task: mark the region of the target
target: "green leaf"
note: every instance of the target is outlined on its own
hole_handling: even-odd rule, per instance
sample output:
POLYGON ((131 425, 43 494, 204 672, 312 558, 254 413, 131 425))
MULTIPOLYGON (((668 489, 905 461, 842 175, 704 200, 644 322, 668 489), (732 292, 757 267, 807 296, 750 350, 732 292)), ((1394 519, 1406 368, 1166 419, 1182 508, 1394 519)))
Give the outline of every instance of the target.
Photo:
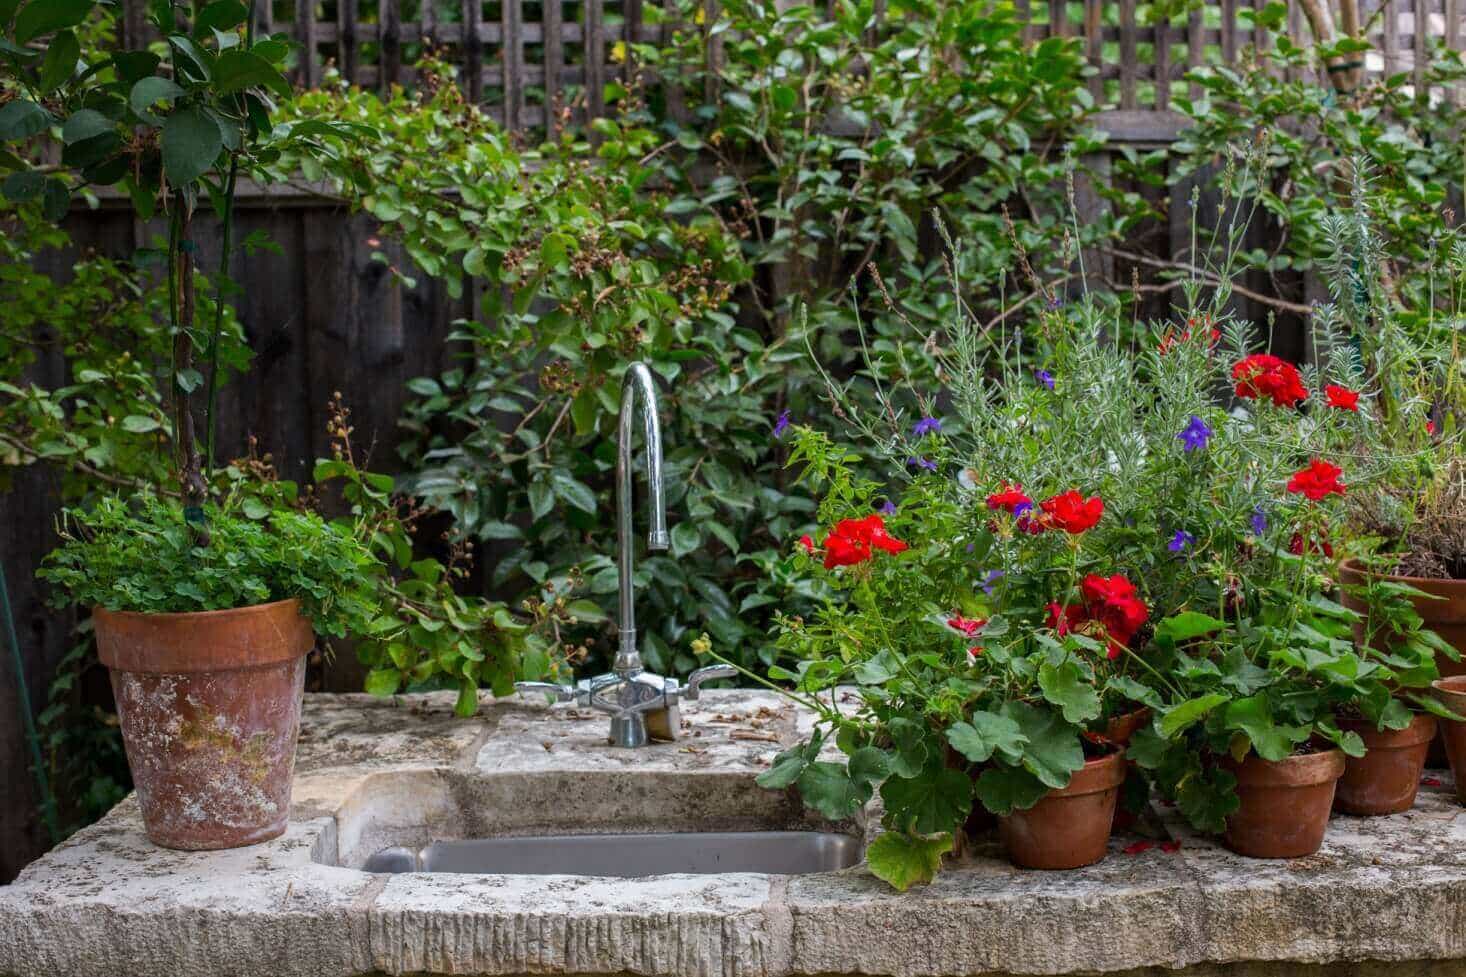
POLYGON ((1255 752, 1264 760, 1279 761, 1289 756, 1294 746, 1308 738, 1310 731, 1309 727, 1301 726, 1278 725, 1274 723, 1268 701, 1261 695, 1235 700, 1228 704, 1224 714, 1226 726, 1242 730, 1248 737, 1255 752))
POLYGON ((585 485, 567 473, 557 469, 552 474, 552 482, 555 494, 566 503, 585 512, 593 514, 598 510, 594 493, 585 485))
POLYGON ((160 422, 154 417, 143 415, 129 415, 123 418, 121 425, 123 429, 132 433, 145 433, 157 430, 161 427, 160 422))
POLYGON ((1040 688, 1046 700, 1062 709, 1064 720, 1076 726, 1098 717, 1102 711, 1098 694, 1077 663, 1070 660, 1056 666, 1047 662, 1040 667, 1038 678, 1040 688))
POLYGON ((951 850, 954 836, 947 832, 925 838, 894 831, 887 831, 875 839, 866 850, 866 861, 871 873, 900 892, 906 892, 912 885, 930 883, 940 868, 942 855, 951 850))
POLYGON ((248 17, 249 9, 241 0, 216 0, 204 6, 198 14, 193 25, 193 34, 195 38, 205 39, 212 31, 229 31, 245 23, 248 17))
POLYGON ((536 520, 544 518, 554 508, 554 495, 550 485, 547 481, 541 478, 531 482, 527 490, 531 513, 536 520))
POLYGON ((14 37, 17 44, 24 45, 38 37, 50 32, 75 27, 85 19, 95 4, 95 0, 33 0, 19 12, 15 20, 14 37))
POLYGON ((1216 707, 1229 701, 1230 697, 1222 693, 1213 693, 1185 701, 1165 711, 1160 719, 1160 730, 1165 737, 1172 737, 1196 722, 1202 719, 1216 707))
POLYGON ((50 93, 61 87, 75 72, 80 55, 80 44, 72 30, 63 30, 54 37, 48 47, 39 72, 39 88, 44 93, 50 93))
POLYGON ((798 786, 806 804, 830 820, 844 820, 854 815, 871 797, 873 792, 869 783, 855 780, 847 766, 827 761, 814 761, 805 766, 798 779, 798 786))
POLYGON ((794 111, 798 103, 798 94, 792 87, 776 83, 771 90, 771 100, 773 104, 779 111, 786 112, 794 111))
POLYGON ((291 93, 290 85, 276 67, 254 52, 235 49, 223 52, 216 59, 213 70, 213 85, 220 94, 230 94, 250 88, 261 87, 268 89, 283 98, 288 98, 291 93))
POLYGON ((1161 620, 1156 626, 1155 637, 1158 642, 1172 646, 1182 642, 1214 633, 1226 627, 1224 622, 1205 614, 1193 611, 1187 611, 1161 620))
POLYGON ((1083 749, 1076 729, 1051 710, 1038 708, 1027 703, 1017 701, 1004 704, 1003 713, 1016 722, 1029 741, 1024 748, 1022 766, 1050 788, 1062 788, 1068 785, 1073 773, 1084 766, 1083 749))
POLYGON ((63 142, 69 146, 113 131, 113 123, 99 112, 89 109, 83 109, 69 117, 63 127, 62 134, 63 142))
POLYGON ((242 502, 241 509, 246 517, 253 520, 262 520, 267 518, 271 512, 270 506, 259 497, 249 496, 242 502))
POLYGON ((189 106, 180 109, 168 117, 162 129, 162 157, 165 174, 176 187, 191 184, 213 167, 223 149, 224 144, 222 131, 212 115, 197 106, 189 106))
POLYGON ((9 200, 15 203, 19 203, 34 199, 43 193, 46 180, 44 174, 33 170, 23 170, 9 175, 0 186, 0 192, 9 200))
POLYGON ((797 783, 807 766, 819 750, 819 739, 814 739, 807 743, 799 744, 778 754, 775 758, 769 770, 763 772, 755 779, 758 785, 767 789, 776 790, 784 789, 797 783))
POLYGON ((37 104, 22 98, 18 98, 0 107, 0 141, 14 141, 31 137, 45 130, 50 121, 50 115, 37 104))
POLYGON ((459 693, 455 701, 454 710, 456 715, 466 718, 476 714, 478 706, 478 685, 476 681, 466 678, 459 682, 459 693))
POLYGON ((63 180, 49 179, 45 182, 42 207, 42 214, 45 219, 53 223, 60 223, 67 215, 70 205, 70 193, 63 180))
POLYGON ((590 599, 579 599, 568 603, 564 610, 572 615, 581 623, 600 623, 608 620, 608 616, 601 606, 590 599))
POLYGON ((1220 833, 1225 830, 1226 818, 1238 809, 1240 802, 1235 790, 1236 778, 1230 771, 1218 768, 1210 771, 1207 778, 1196 772, 1191 773, 1180 782, 1177 791, 1177 807, 1192 825, 1200 830, 1212 833, 1220 833))
POLYGON ((678 523, 670 531, 671 554, 677 559, 681 559, 693 553, 701 546, 702 538, 698 526, 693 522, 689 520, 678 523))
POLYGON ((1027 810, 1043 798, 1051 789, 1025 769, 1006 766, 995 766, 984 771, 977 781, 975 787, 976 797, 988 811, 1001 816, 1008 816, 1014 810, 1027 810))
POLYGON ((984 711, 975 711, 970 722, 957 722, 947 730, 946 736, 951 746, 968 759, 976 763, 987 762, 997 751, 1006 762, 1016 763, 1020 762, 1027 739, 1016 722, 1006 716, 984 711))
POLYGON ((887 816, 894 825, 904 830, 929 835, 952 830, 964 822, 971 810, 972 782, 964 772, 945 767, 939 760, 929 762, 915 778, 890 777, 880 786, 887 816))
POLYGON ((389 696, 395 694, 401 686, 402 674, 394 667, 372 669, 367 673, 364 687, 366 692, 376 696, 389 696))
POLYGON ((151 124, 162 124, 151 112, 151 108, 160 101, 176 99, 186 94, 184 89, 169 79, 158 76, 150 75, 136 82, 130 91, 128 100, 129 106, 136 115, 151 124))

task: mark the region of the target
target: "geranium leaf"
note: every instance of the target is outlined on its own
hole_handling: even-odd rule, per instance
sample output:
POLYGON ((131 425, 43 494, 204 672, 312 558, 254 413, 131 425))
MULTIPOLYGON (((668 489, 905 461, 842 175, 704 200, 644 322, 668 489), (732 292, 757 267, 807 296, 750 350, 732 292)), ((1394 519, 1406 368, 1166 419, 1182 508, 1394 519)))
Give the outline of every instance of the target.
POLYGON ((798 744, 778 754, 775 758, 769 770, 763 772, 756 779, 757 785, 769 789, 783 789, 795 784, 811 760, 818 754, 822 741, 817 733, 809 742, 798 744))
POLYGON ((942 855, 951 850, 954 837, 949 833, 942 833, 927 837, 912 836, 903 832, 888 831, 879 836, 868 848, 866 854, 867 865, 874 875, 902 893, 913 885, 930 883, 939 869, 942 855))
POLYGON ((1229 696, 1222 693, 1212 693, 1185 701, 1164 712, 1160 721, 1160 728, 1163 735, 1171 737, 1203 718, 1213 709, 1230 700, 1229 696))
POLYGON ((881 785, 881 795, 892 823, 917 834, 933 834, 954 829, 965 820, 971 808, 972 782, 965 773, 948 768, 939 762, 928 762, 916 778, 891 777, 881 785))
POLYGON ((1073 773, 1084 765, 1084 756, 1077 730, 1052 710, 1039 708, 1023 702, 1010 702, 1005 705, 1003 712, 1017 724, 1028 740, 1023 753, 1022 766, 1050 788, 1066 787, 1073 773))
POLYGON ((1274 723, 1269 702, 1260 695, 1229 702, 1224 715, 1226 726, 1242 730, 1251 742, 1254 751, 1264 760, 1277 761, 1284 759, 1291 754, 1294 746, 1308 738, 1311 729, 1305 726, 1278 725, 1274 723))
POLYGON ((926 765, 928 753, 926 732, 920 724, 909 719, 898 717, 890 722, 890 732, 895 751, 890 760, 890 772, 898 777, 909 778, 918 776, 926 765))
POLYGON ((1158 643, 1173 646, 1178 643, 1211 634, 1224 628, 1225 622, 1199 612, 1185 611, 1179 614, 1163 619, 1156 625, 1155 638, 1158 643))
POLYGON ((1178 787, 1176 800, 1178 808, 1191 824, 1200 830, 1220 834, 1225 828, 1226 817, 1238 809, 1240 802, 1235 791, 1236 777, 1228 770, 1216 769, 1211 772, 1209 780, 1196 771, 1182 779, 1178 787))
POLYGON ((1006 716, 984 711, 975 711, 970 722, 957 722, 949 728, 946 735, 951 746, 968 759, 976 763, 982 763, 991 758, 995 752, 1000 753, 1003 759, 1012 763, 1020 763, 1024 746, 1029 742, 1016 722, 1006 716))
POLYGON ((806 765, 798 779, 798 786, 806 804, 828 819, 837 821, 851 817, 871 798, 873 791, 870 782, 853 780, 848 766, 827 761, 815 761, 806 765))
POLYGON ((1033 806, 1051 789, 1026 770, 1018 767, 999 766, 990 768, 979 777, 975 787, 975 792, 978 799, 988 811, 1001 816, 1011 814, 1013 810, 1025 810, 1033 806))
POLYGON ((1111 676, 1107 683, 1107 688, 1118 693, 1127 700, 1157 709, 1163 708, 1164 702, 1161 696, 1155 690, 1131 677, 1122 675, 1111 676))
POLYGON ((1092 685, 1086 679, 1079 665, 1071 660, 1058 665, 1046 663, 1039 668, 1039 685, 1046 700, 1062 709, 1064 719, 1071 724, 1079 725, 1100 715, 1101 708, 1099 696, 1092 685))

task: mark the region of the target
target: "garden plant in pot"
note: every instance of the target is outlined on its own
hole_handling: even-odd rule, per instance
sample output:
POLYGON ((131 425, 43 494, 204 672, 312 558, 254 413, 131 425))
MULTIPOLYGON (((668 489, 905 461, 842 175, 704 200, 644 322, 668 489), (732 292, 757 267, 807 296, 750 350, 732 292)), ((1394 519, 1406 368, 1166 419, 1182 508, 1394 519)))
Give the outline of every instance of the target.
POLYGON ((473 712, 481 683, 507 694, 516 678, 547 678, 562 666, 534 623, 556 625, 569 617, 562 598, 532 607, 534 621, 521 620, 499 603, 461 598, 453 590, 455 563, 413 558, 411 531, 416 510, 391 496, 392 478, 363 470, 351 453, 348 415, 338 398, 331 402, 333 457, 318 462, 311 491, 277 478, 266 457, 215 466, 216 392, 248 360, 238 326, 226 312, 235 184, 281 151, 311 157, 361 133, 356 127, 320 121, 273 128, 269 112, 292 91, 280 72, 290 46, 280 38, 254 39, 249 8, 236 0, 190 5, 150 3, 148 23, 166 40, 144 51, 80 51, 95 4, 37 2, 0 16, 6 104, 0 111, 0 136, 17 151, 0 154, 10 174, 0 187, 9 203, 61 220, 73 192, 91 185, 121 185, 143 218, 162 213, 168 229, 165 259, 171 356, 147 367, 167 378, 168 406, 125 417, 120 425, 171 456, 171 475, 159 484, 66 512, 60 523, 62 541, 39 573, 56 586, 55 601, 89 607, 101 658, 111 671, 120 722, 148 836, 159 845, 189 849, 232 847, 271 838, 285 829, 307 651, 322 637, 351 636, 372 668, 367 689, 384 695, 408 686, 458 688, 458 712, 473 712), (212 283, 198 273, 194 215, 210 205, 221 222, 221 264, 212 283), (60 165, 45 161, 50 135, 60 131, 60 165), (326 504, 346 513, 330 520, 314 510, 326 504))

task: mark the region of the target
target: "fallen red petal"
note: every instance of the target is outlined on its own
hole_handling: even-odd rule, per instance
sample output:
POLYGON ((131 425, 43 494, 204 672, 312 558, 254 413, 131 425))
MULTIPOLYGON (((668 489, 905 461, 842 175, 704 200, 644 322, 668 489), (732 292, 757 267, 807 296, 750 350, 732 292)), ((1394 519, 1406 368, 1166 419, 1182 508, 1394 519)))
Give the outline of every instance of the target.
POLYGON ((1437 787, 1442 786, 1442 782, 1439 778, 1427 776, 1421 779, 1420 783, 1422 786, 1433 787, 1437 787))
POLYGON ((1163 852, 1172 853, 1179 851, 1182 847, 1180 841, 1168 841, 1160 843, 1160 847, 1163 852))
POLYGON ((1149 850, 1154 847, 1154 843, 1148 840, 1136 841, 1122 850, 1127 855, 1136 855, 1149 850))

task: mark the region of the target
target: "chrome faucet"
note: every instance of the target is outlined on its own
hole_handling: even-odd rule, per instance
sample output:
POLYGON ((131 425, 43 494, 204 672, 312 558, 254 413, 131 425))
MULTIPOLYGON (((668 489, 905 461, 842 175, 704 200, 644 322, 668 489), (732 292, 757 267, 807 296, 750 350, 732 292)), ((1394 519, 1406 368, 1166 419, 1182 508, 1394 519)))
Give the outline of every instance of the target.
POLYGON ((520 691, 543 691, 558 700, 595 708, 611 714, 610 741, 615 747, 644 747, 652 737, 669 740, 678 736, 680 721, 679 702, 698 700, 703 682, 736 676, 736 670, 728 665, 713 665, 693 671, 685 688, 676 680, 646 672, 638 650, 634 591, 632 442, 639 398, 647 460, 649 529, 648 544, 651 551, 665 551, 669 545, 665 509, 662 446, 656 389, 649 368, 638 361, 627 368, 623 381, 618 424, 617 481, 618 576, 619 588, 618 648, 609 673, 568 686, 539 682, 515 683, 520 691))

